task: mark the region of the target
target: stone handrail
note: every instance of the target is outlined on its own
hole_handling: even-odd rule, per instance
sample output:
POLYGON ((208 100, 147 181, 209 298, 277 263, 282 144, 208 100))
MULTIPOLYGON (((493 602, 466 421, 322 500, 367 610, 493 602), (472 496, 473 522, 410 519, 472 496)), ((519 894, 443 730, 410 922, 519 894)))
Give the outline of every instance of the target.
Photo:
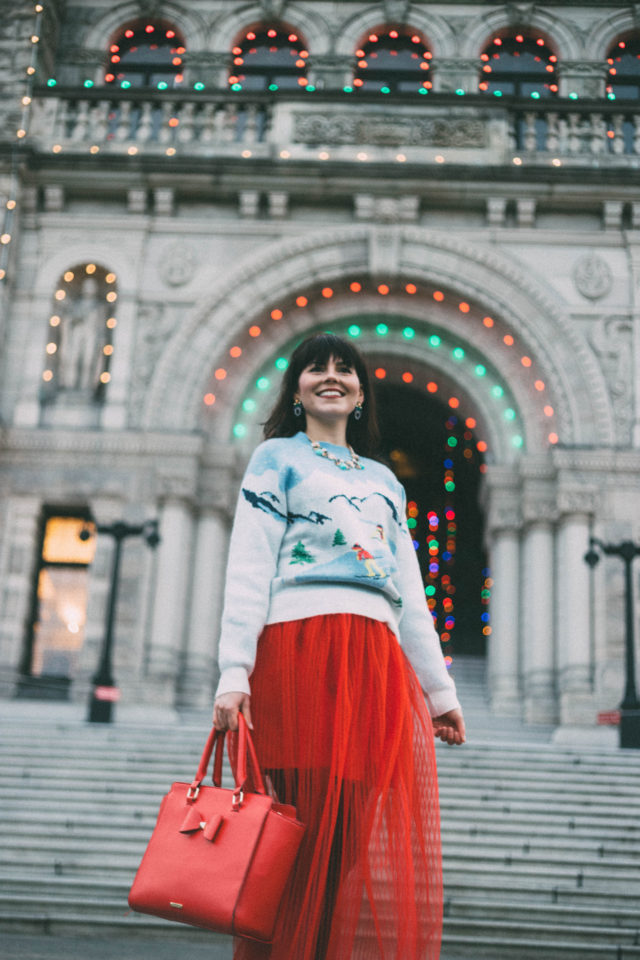
POLYGON ((402 159, 426 163, 441 159, 478 164, 505 164, 518 156, 529 160, 636 165, 640 154, 640 112, 635 104, 623 105, 597 101, 506 102, 483 96, 434 95, 414 101, 366 96, 292 93, 264 94, 162 94, 144 90, 68 89, 42 91, 35 98, 29 140, 45 151, 61 149, 79 151, 178 153, 189 156, 235 153, 248 147, 266 153, 278 150, 294 158, 314 158, 324 151, 323 159, 385 159, 401 150, 402 159))

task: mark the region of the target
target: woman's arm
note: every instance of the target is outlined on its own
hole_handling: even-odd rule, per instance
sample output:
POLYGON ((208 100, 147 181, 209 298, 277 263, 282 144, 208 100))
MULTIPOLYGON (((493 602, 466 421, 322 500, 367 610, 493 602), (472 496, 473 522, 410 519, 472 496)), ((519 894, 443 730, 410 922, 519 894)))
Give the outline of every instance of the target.
POLYGON ((287 522, 286 494, 283 476, 286 469, 280 463, 272 440, 257 448, 244 475, 238 500, 230 542, 225 585, 218 660, 221 673, 216 695, 215 724, 236 725, 238 708, 247 716, 250 691, 249 678, 254 666, 258 639, 268 616, 271 585, 277 569, 279 551, 287 522))

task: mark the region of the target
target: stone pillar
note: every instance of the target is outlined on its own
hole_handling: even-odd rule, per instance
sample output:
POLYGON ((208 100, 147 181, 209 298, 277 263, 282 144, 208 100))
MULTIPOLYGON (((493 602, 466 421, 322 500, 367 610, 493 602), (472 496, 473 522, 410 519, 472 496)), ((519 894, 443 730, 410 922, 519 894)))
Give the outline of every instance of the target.
POLYGON ((535 723, 555 723, 557 718, 555 686, 554 639, 554 543, 552 523, 547 520, 537 520, 527 527, 523 542, 522 611, 522 666, 524 697, 524 721, 535 723))
POLYGON ((593 673, 589 584, 589 571, 584 559, 589 543, 590 522, 588 493, 578 492, 573 496, 560 495, 561 515, 557 536, 557 553, 556 558, 557 580, 556 622, 558 683, 560 698, 560 722, 564 725, 594 724, 596 708, 593 695, 593 673))
POLYGON ((178 704, 182 707, 211 705, 218 677, 217 654, 229 536, 238 483, 236 473, 237 448, 229 445, 207 444, 201 454, 198 482, 198 500, 201 505, 197 524, 194 555, 194 566, 189 606, 190 618, 178 691, 178 704))
POLYGON ((221 614, 225 567, 228 548, 229 526, 227 518, 218 510, 206 508, 201 513, 197 523, 194 556, 194 566, 191 590, 189 631, 178 695, 178 705, 185 707, 196 707, 205 706, 212 703, 215 684, 217 680, 217 644, 221 614))
POLYGON ((189 584, 192 570, 192 550, 193 522, 190 504, 181 496, 167 496, 161 504, 159 530, 161 541, 158 547, 155 592, 152 615, 152 628, 147 657, 146 674, 152 685, 152 693, 158 704, 173 705, 183 649, 189 584))
POLYGON ((507 467, 491 467, 485 477, 483 495, 488 516, 487 529, 487 540, 493 584, 490 609, 492 631, 487 652, 487 675, 492 712, 506 716, 521 716, 521 703, 519 678, 520 664, 520 623, 519 610, 520 588, 520 502, 519 477, 514 469, 507 467))
POLYGON ((487 657, 487 673, 492 711, 499 715, 519 716, 521 712, 521 702, 519 686, 519 617, 520 551, 519 534, 516 529, 505 528, 494 532, 490 552, 490 561, 493 583, 491 601, 491 620, 492 630, 487 657))
POLYGON ((0 697, 10 697, 13 693, 19 674, 27 671, 29 667, 25 647, 25 626, 29 619, 29 607, 33 594, 35 574, 38 562, 37 554, 41 505, 38 497, 26 495, 7 497, 0 519, 0 697))

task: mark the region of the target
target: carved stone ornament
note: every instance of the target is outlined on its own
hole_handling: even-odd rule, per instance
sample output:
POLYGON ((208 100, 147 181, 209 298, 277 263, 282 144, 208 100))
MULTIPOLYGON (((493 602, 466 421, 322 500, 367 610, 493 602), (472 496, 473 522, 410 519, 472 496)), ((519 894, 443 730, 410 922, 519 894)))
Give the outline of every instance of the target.
POLYGON ((613 280, 611 269, 604 259, 594 253, 588 253, 581 257, 574 266, 573 277, 576 289, 587 299, 594 300, 602 298, 610 291, 613 280))
POLYGON ((287 1, 288 0, 260 0, 260 4, 262 15, 265 20, 275 19, 279 19, 282 17, 287 1))
POLYGON ((198 262, 197 255, 194 246, 182 241, 171 243, 163 251, 158 269, 162 280, 170 286, 181 286, 189 282, 194 276, 198 262))
POLYGON ((400 23, 408 22, 411 3, 410 0, 383 0, 383 4, 385 19, 391 23, 395 22, 400 23))
POLYGON ((307 112, 294 114, 294 141, 298 143, 319 144, 367 144, 371 145, 408 146, 412 145, 442 147, 481 148, 487 145, 488 126, 483 120, 445 115, 418 118, 361 113, 325 114, 307 112))

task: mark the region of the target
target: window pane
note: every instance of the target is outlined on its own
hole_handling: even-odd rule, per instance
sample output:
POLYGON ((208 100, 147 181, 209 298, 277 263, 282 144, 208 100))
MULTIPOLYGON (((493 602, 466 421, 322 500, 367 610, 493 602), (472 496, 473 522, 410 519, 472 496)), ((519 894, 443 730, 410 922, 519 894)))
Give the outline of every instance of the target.
POLYGON ((92 536, 86 541, 81 540, 79 534, 86 526, 94 533, 94 525, 87 525, 83 519, 76 517, 52 517, 47 521, 41 560, 46 563, 68 563, 91 564, 94 558, 96 546, 96 537, 92 536))
POLYGON ((38 584, 39 620, 35 626, 31 670, 33 676, 46 676, 69 677, 74 675, 78 657, 83 643, 86 617, 88 570, 84 568, 54 568, 41 569, 38 584))

